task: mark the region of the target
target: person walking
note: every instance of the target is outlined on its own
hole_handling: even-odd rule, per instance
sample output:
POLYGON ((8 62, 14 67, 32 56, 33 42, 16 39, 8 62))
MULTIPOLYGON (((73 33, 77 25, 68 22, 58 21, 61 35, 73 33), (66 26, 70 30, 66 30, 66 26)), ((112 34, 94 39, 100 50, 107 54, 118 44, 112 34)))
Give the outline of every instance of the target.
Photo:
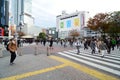
POLYGON ((112 50, 114 50, 114 48, 116 45, 116 41, 113 37, 111 41, 112 43, 112 50))
POLYGON ((84 50, 87 49, 88 49, 88 40, 86 38, 84 41, 84 50))
POLYGON ((102 59, 103 58, 105 53, 107 50, 107 45, 103 42, 105 41, 100 41, 99 47, 101 55, 102 59))
POLYGON ((45 47, 46 43, 46 39, 43 39, 43 44, 45 47))
POLYGON ((112 45, 110 37, 108 40, 107 38, 107 43, 106 44, 108 49, 107 50, 108 54, 112 53, 111 52, 111 47, 112 45))
POLYGON ((64 43, 64 48, 67 47, 67 40, 65 38, 64 43))
POLYGON ((10 64, 11 65, 15 63, 13 63, 16 58, 17 45, 17 43, 15 39, 13 39, 15 38, 11 39, 8 45, 9 52, 11 53, 10 64))
POLYGON ((95 44, 95 39, 93 39, 92 41, 91 39, 90 46, 90 47, 92 51, 91 53, 94 54, 95 52, 96 42, 95 44))
POLYGON ((80 50, 81 42, 79 40, 76 40, 75 45, 77 49, 77 54, 81 53, 80 52, 80 50))
POLYGON ((50 44, 49 45, 50 49, 53 49, 53 38, 50 38, 50 44))

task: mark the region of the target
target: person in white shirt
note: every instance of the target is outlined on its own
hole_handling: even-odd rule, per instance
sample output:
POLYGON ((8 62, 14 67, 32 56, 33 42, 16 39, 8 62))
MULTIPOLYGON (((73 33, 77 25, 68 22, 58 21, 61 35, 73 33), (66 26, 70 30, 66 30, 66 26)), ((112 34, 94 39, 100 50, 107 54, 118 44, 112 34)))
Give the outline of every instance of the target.
POLYGON ((81 44, 80 40, 76 40, 75 45, 77 49, 77 54, 81 53, 80 52, 80 48, 81 44))

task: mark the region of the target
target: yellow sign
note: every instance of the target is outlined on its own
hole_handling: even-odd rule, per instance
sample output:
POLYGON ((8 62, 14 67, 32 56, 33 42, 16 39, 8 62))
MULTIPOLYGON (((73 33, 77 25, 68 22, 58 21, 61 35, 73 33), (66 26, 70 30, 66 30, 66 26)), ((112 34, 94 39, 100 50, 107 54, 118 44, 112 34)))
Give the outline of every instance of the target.
POLYGON ((79 18, 75 18, 74 21, 74 25, 75 27, 79 27, 80 25, 80 19, 79 18))

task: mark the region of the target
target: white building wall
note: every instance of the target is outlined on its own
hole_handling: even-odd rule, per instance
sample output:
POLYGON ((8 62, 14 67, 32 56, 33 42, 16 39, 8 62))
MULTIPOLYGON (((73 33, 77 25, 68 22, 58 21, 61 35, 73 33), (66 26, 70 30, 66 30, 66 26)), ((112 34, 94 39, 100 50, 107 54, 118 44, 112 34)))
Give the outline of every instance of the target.
POLYGON ((60 15, 62 16, 57 16, 56 19, 56 24, 58 33, 58 37, 61 38, 65 38, 69 37, 69 31, 74 29, 79 31, 80 33, 80 38, 82 36, 83 37, 85 33, 83 30, 84 30, 84 26, 85 28, 87 24, 88 14, 90 13, 83 11, 78 11, 76 12, 75 12, 71 14, 65 14, 67 13, 60 15))
POLYGON ((32 0, 24 0, 24 13, 28 13, 28 14, 32 15, 32 0))
POLYGON ((32 29, 34 23, 34 19, 32 17, 25 15, 24 16, 24 24, 25 24, 22 30, 23 30, 23 32, 27 35, 31 35, 31 33, 33 33, 31 29, 32 29))

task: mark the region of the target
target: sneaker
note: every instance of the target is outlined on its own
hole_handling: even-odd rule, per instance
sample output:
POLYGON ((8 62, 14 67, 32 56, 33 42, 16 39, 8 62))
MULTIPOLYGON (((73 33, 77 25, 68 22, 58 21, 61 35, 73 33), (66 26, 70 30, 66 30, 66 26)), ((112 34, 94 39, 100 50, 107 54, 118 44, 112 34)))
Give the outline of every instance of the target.
POLYGON ((101 56, 101 58, 105 57, 103 56, 105 55, 101 56))
POLYGON ((10 65, 13 65, 15 63, 10 63, 10 65))

